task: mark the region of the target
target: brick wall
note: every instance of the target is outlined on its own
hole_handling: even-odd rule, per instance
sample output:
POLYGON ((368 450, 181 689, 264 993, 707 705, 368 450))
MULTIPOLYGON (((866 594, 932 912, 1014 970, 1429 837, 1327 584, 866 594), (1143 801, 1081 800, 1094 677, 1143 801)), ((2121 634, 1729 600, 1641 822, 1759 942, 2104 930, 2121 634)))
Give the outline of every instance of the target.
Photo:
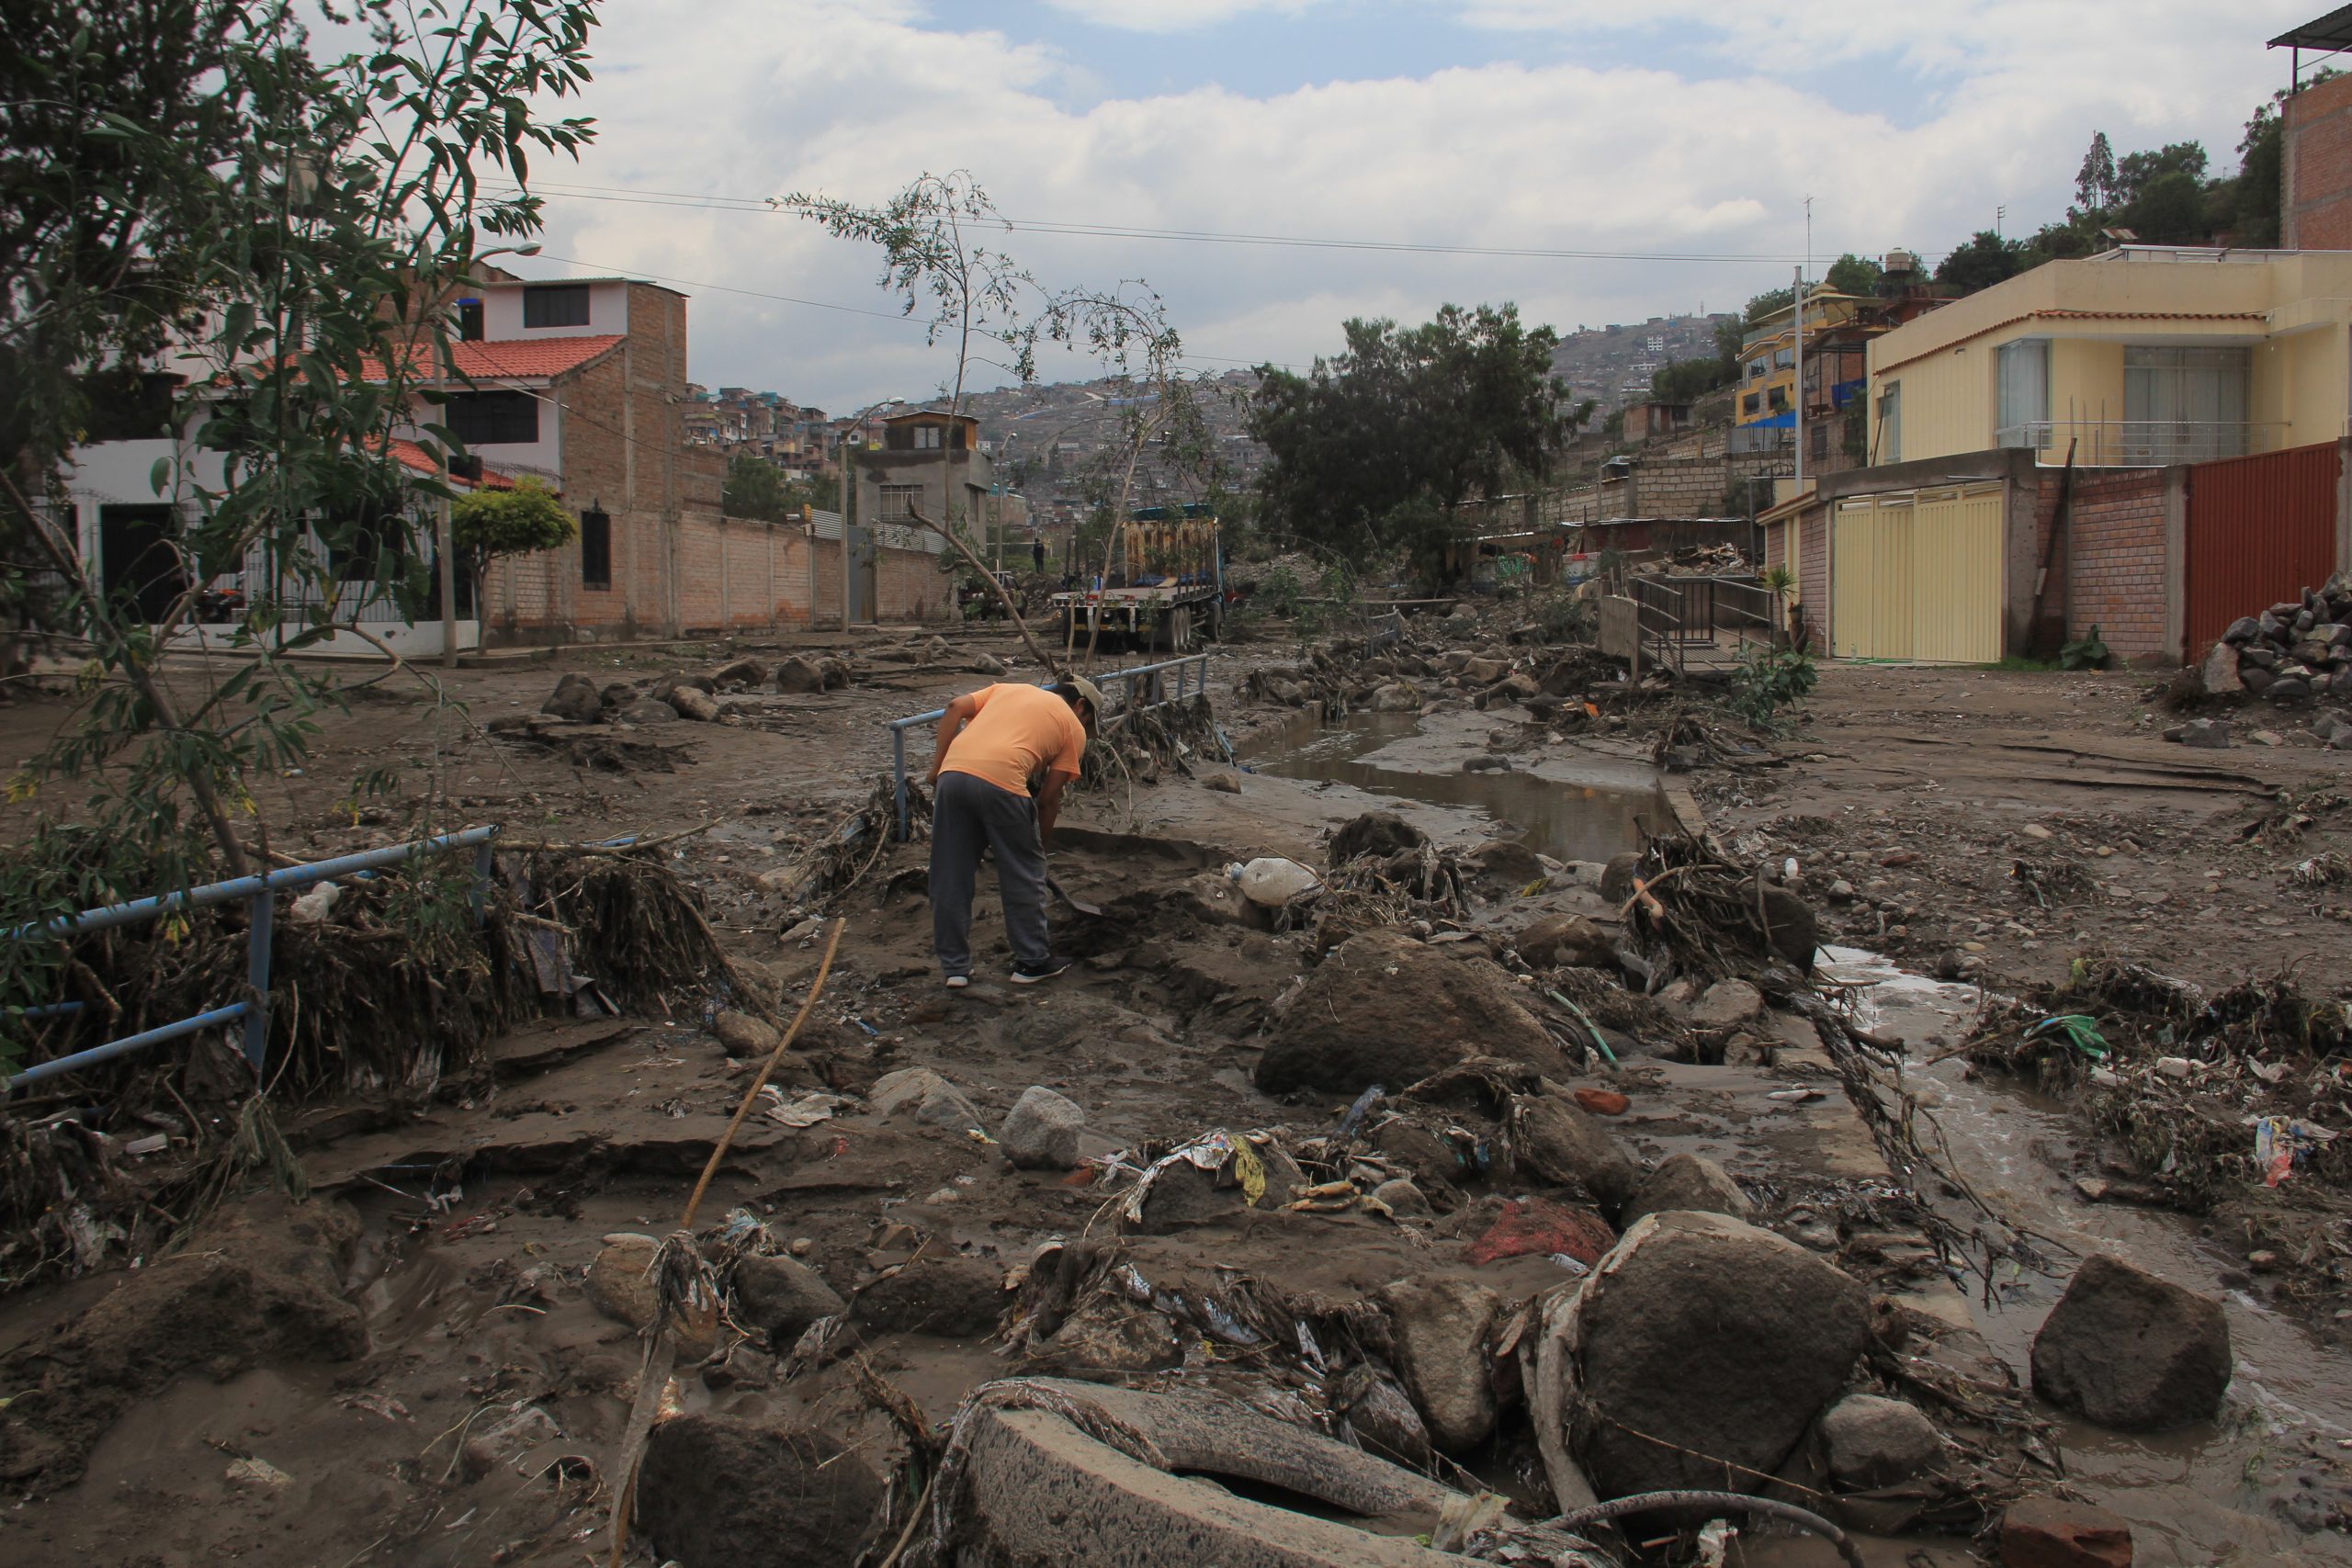
POLYGON ((2075 473, 2071 495, 2067 537, 2054 555, 2049 554, 2063 471, 2041 469, 2036 516, 2036 555, 2051 558, 2052 578, 2044 598, 2043 613, 2055 617, 2064 592, 2069 639, 2081 637, 2096 625, 2108 647, 2119 660, 2170 663, 2178 657, 2166 639, 2165 474, 2156 468, 2075 473))
POLYGON ((2283 130, 2282 244, 2289 248, 2352 250, 2352 74, 2309 87, 2286 100, 2283 130))

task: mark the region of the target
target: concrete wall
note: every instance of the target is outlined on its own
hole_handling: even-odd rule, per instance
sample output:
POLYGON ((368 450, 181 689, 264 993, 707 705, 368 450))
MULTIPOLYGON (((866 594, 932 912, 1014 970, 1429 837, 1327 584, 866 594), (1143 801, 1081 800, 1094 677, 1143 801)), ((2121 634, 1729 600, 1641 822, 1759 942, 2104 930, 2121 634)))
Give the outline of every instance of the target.
POLYGON ((2287 99, 2283 110, 2281 244, 2289 248, 2352 250, 2352 76, 2341 76, 2304 89, 2287 99))
MULTIPOLYGON (((524 283, 487 282, 458 288, 452 297, 474 296, 483 301, 483 337, 489 340, 523 340, 568 336, 627 333, 630 331, 631 297, 634 286, 616 278, 590 282, 590 319, 588 324, 548 328, 525 328, 524 283)), ((546 279, 544 283, 563 284, 565 279, 546 279)))

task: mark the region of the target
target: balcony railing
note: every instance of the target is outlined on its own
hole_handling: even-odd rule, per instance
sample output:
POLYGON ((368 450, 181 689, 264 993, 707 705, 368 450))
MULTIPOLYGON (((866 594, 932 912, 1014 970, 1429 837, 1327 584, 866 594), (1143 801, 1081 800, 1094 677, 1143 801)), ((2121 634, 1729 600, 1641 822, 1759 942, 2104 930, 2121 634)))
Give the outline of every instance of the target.
POLYGON ((2062 461, 2071 442, 2077 466, 2106 467, 2159 466, 2206 461, 2274 450, 2282 444, 2287 427, 2284 422, 2102 421, 2060 420, 2030 423, 1998 428, 1994 434, 1996 447, 2029 447, 2047 454, 2051 462, 2062 461))

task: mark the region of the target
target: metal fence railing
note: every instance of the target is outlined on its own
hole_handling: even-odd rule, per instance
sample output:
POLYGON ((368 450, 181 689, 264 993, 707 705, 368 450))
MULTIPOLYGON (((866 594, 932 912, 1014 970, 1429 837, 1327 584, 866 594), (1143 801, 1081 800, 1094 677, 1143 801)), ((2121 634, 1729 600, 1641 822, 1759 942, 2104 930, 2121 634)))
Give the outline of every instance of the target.
MULTIPOLYGON (((30 1066, 7 1079, 7 1089, 70 1073, 178 1038, 242 1021, 244 1054, 259 1074, 266 1064, 275 895, 396 865, 422 854, 473 849, 476 884, 472 902, 477 921, 482 917, 491 874, 491 842, 500 829, 488 826, 101 908, 15 929, 5 939, 13 942, 39 942, 107 929, 241 899, 248 903, 247 977, 249 999, 231 1002, 182 1020, 30 1066)), ((80 1010, 80 1002, 64 1002, 28 1010, 30 1016, 51 1016, 80 1010)))
MULTIPOLYGON (((1097 715, 1097 731, 1106 733, 1135 713, 1205 693, 1209 654, 1204 652, 1088 677, 1110 697, 1115 685, 1121 698, 1108 714, 1097 715), (1170 694, 1168 672, 1174 671, 1174 693, 1170 694)), ((896 840, 906 840, 910 829, 906 753, 907 730, 922 724, 937 722, 946 711, 943 708, 890 721, 896 840)), ((1050 679, 1038 684, 1050 685, 1050 679)))

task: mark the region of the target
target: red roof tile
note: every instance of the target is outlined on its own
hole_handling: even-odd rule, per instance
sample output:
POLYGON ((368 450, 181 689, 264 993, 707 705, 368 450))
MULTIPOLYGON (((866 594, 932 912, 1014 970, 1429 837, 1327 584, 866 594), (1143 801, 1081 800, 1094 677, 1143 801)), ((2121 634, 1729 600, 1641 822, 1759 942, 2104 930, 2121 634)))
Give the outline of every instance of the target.
MULTIPOLYGON (((552 378, 577 369, 624 342, 620 334, 594 334, 526 340, 486 340, 452 342, 448 346, 456 376, 475 381, 492 382, 502 379, 552 378)), ((371 358, 364 362, 368 379, 382 379, 382 362, 371 358)), ((416 373, 424 379, 442 378, 420 370, 416 373)))
MULTIPOLYGON (((390 444, 391 456, 403 467, 424 475, 438 476, 441 471, 437 460, 416 442, 396 438, 390 444)), ((515 484, 514 479, 484 466, 479 487, 492 490, 513 490, 515 484)), ((469 480, 452 475, 449 481, 462 488, 469 486, 469 480)))

